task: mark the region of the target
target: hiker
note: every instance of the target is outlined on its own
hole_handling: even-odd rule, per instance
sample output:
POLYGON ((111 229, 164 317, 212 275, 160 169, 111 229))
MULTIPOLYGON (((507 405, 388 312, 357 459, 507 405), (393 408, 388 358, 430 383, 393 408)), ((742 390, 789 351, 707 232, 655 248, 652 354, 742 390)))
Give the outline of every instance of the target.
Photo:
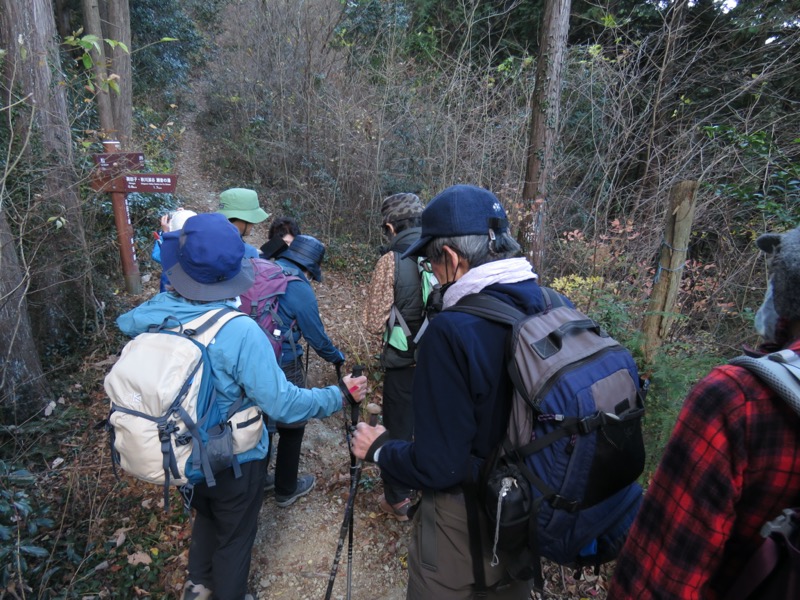
POLYGON ((291 217, 276 217, 271 223, 268 232, 268 241, 260 247, 262 257, 266 259, 274 259, 284 250, 289 246, 295 237, 301 235, 301 231, 299 225, 296 220, 291 217))
MULTIPOLYGON (((242 188, 231 188, 221 193, 218 212, 226 217, 238 230, 242 238, 249 236, 254 225, 264 221, 270 216, 260 206, 257 193, 253 190, 242 188)), ((245 258, 259 258, 259 252, 257 248, 245 242, 245 258)))
MULTIPOLYGON (((381 206, 382 230, 389 243, 381 249, 382 254, 373 272, 362 317, 366 332, 384 337, 379 362, 384 372, 383 387, 383 422, 390 432, 392 439, 411 441, 413 433, 412 385, 415 366, 415 347, 412 341, 422 325, 424 308, 421 287, 421 279, 417 260, 412 257, 401 259, 400 255, 420 238, 420 219, 424 206, 418 197, 411 193, 398 193, 385 198, 381 206), (403 348, 398 348, 391 336, 397 310, 408 328, 408 334, 400 333, 403 348)), ((408 486, 398 486, 383 480, 384 494, 379 497, 379 505, 382 511, 399 521, 407 521, 411 498, 411 491, 408 486)))
MULTIPOLYGON (((195 485, 189 501, 196 512, 192 529, 188 563, 188 577, 182 598, 188 600, 213 597, 218 600, 240 600, 251 597, 246 590, 252 548, 256 534, 264 487, 264 478, 269 440, 265 427, 261 440, 255 448, 237 455, 242 475, 236 479, 233 468, 217 473, 215 488, 203 483, 195 485)), ((161 257, 173 291, 158 295, 118 318, 116 322, 125 334, 135 336, 173 316, 184 324, 212 310, 228 306, 236 308, 236 297, 253 283, 252 264, 244 259, 244 245, 237 230, 217 213, 196 215, 186 222, 182 231, 165 234, 161 257)), ((343 394, 337 386, 309 390, 299 388, 286 380, 262 331, 251 318, 236 318, 225 324, 208 347, 208 356, 213 372, 218 405, 224 413, 243 393, 246 398, 243 408, 255 404, 266 413, 284 422, 326 417, 342 408, 343 394)), ((345 376, 341 382, 359 402, 365 396, 366 378, 345 376)))
MULTIPOLYGON (((291 244, 276 260, 286 274, 298 278, 289 282, 278 309, 279 321, 292 328, 288 335, 283 331, 284 341, 282 345, 280 366, 288 380, 301 388, 306 386, 306 369, 302 361, 304 353, 299 341, 304 338, 310 347, 324 360, 339 367, 345 362, 345 356, 332 342, 326 333, 320 317, 318 303, 309 280, 322 281, 321 265, 325 250, 324 245, 314 237, 306 235, 298 235, 291 244)), ((276 504, 280 507, 287 507, 312 490, 315 484, 315 477, 311 474, 298 475, 301 447, 306 424, 305 420, 292 423, 278 419, 276 423, 271 418, 270 429, 275 428, 279 434, 274 475, 267 475, 266 490, 274 489, 276 504)))
MULTIPOLYGON (((161 216, 160 221, 161 232, 154 232, 155 241, 151 255, 152 260, 161 264, 161 254, 162 238, 163 234, 172 231, 177 231, 181 229, 186 220, 197 214, 196 212, 180 207, 173 212, 161 216)), ((163 270, 160 276, 160 292, 166 291, 168 280, 163 270)))
MULTIPOLYGON (((463 483, 477 478, 481 461, 505 437, 513 388, 507 373, 504 352, 507 330, 506 326, 469 314, 445 310, 432 320, 420 344, 413 384, 414 441, 393 440, 383 426, 371 427, 361 422, 354 436, 353 449, 356 457, 377 463, 384 479, 392 484, 422 491, 422 499, 415 513, 408 558, 409 576, 407 599, 472 599, 474 578, 463 483)), ((443 289, 444 308, 454 305, 462 296, 483 290, 528 314, 544 311, 546 304, 529 261, 519 256, 520 248, 509 232, 506 214, 498 199, 488 190, 469 185, 455 185, 444 190, 430 202, 421 215, 421 236, 402 256, 425 256, 443 289)), ((530 585, 527 581, 512 581, 507 575, 502 562, 491 567, 491 535, 482 521, 483 563, 489 599, 529 599, 530 585)))
MULTIPOLYGON (((689 392, 669 441, 617 563, 608 596, 614 600, 662 598, 716 600, 724 597, 748 560, 764 539, 758 534, 762 524, 780 515, 783 508, 798 506, 800 494, 800 417, 759 379, 742 366, 725 365, 716 367, 689 392)), ((768 257, 769 281, 765 299, 755 318, 756 331, 763 337, 762 354, 783 349, 800 350, 800 228, 782 235, 768 234, 758 237, 756 244, 768 257)))

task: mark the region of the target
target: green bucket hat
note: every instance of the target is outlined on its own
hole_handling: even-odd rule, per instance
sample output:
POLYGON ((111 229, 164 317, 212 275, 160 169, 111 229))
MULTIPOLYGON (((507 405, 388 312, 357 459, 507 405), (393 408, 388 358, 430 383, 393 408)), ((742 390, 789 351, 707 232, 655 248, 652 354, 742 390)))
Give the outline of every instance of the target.
POLYGON ((238 219, 252 224, 260 223, 271 216, 260 207, 257 193, 253 190, 242 188, 233 188, 220 193, 219 213, 229 219, 238 219))

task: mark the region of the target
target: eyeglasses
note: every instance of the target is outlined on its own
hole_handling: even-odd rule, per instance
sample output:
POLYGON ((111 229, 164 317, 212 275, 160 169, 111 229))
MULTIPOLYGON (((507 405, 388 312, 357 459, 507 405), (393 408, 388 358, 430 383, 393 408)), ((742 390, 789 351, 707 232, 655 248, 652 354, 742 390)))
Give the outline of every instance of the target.
POLYGON ((425 258, 420 263, 422 270, 428 273, 432 273, 432 267, 431 263, 429 259, 425 258))

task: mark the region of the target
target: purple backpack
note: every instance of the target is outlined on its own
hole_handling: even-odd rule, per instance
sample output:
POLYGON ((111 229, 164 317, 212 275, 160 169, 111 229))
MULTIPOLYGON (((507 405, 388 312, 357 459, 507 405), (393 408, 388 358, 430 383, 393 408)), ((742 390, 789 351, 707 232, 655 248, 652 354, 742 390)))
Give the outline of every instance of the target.
POLYGON ((272 261, 259 258, 252 258, 255 276, 254 284, 244 293, 240 296, 241 304, 239 310, 247 314, 257 322, 260 327, 266 334, 275 353, 276 359, 280 365, 282 341, 290 332, 294 322, 287 324, 283 323, 277 313, 280 299, 284 295, 289 282, 301 278, 284 273, 280 265, 272 261))

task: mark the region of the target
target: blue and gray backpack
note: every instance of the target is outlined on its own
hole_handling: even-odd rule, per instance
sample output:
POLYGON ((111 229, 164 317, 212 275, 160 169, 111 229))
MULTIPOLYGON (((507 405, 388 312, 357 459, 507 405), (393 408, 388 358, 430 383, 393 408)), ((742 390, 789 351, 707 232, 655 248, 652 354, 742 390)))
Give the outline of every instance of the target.
MULTIPOLYGON (((637 368, 631 354, 605 332, 597 323, 566 304, 559 294, 542 287, 548 308, 539 314, 527 315, 497 298, 481 293, 463 297, 451 310, 465 312, 510 326, 506 349, 507 367, 514 389, 506 437, 484 462, 479 481, 465 484, 468 512, 481 513, 488 519, 494 565, 501 561, 512 576, 542 586, 541 557, 575 568, 595 566, 616 558, 641 503, 642 490, 636 480, 644 469, 645 454, 641 427, 646 386, 641 385, 637 368)), ((481 556, 483 545, 478 527, 471 527, 470 534, 476 587, 485 586, 481 556)))

